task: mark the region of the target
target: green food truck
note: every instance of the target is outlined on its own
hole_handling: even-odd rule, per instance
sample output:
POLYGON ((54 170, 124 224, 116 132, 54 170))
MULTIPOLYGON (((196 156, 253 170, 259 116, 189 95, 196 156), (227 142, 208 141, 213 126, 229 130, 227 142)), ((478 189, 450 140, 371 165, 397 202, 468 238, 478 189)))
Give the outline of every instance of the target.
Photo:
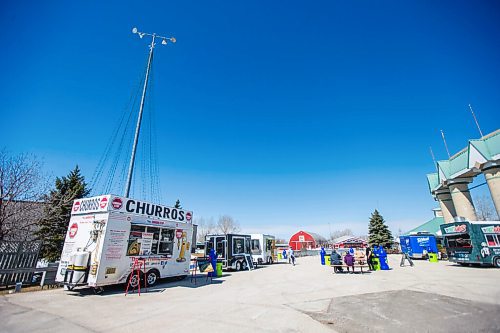
POLYGON ((478 264, 487 266, 492 265, 500 268, 500 221, 463 221, 444 224, 440 226, 449 261, 458 263, 462 265, 473 264, 478 264))

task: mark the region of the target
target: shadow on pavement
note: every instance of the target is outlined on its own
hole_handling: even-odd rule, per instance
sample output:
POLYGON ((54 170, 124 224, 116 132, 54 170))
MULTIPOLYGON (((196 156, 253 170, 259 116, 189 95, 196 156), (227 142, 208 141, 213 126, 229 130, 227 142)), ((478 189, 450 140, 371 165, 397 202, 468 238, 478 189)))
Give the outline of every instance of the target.
MULTIPOLYGON (((195 277, 188 276, 181 280, 177 278, 165 278, 160 280, 158 284, 152 287, 145 288, 142 285, 140 290, 141 294, 161 293, 171 288, 181 287, 188 288, 198 288, 213 284, 222 284, 224 281, 216 277, 211 280, 210 278, 207 279, 205 274, 199 274, 195 277)), ((72 291, 67 291, 67 294, 71 296, 83 297, 94 296, 100 296, 125 295, 126 284, 116 284, 118 285, 104 286, 102 292, 90 287, 76 288, 72 291)), ((138 294, 138 289, 132 290, 129 289, 128 295, 134 295, 138 294)), ((227 277, 232 275, 227 273, 222 275, 222 277, 227 277)))

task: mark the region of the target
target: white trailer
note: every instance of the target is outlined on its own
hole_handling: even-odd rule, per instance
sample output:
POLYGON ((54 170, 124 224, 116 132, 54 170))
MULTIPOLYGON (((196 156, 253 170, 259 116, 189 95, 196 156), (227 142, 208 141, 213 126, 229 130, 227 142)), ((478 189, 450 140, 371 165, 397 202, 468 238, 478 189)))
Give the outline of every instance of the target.
POLYGON ((254 260, 257 264, 271 264, 277 261, 277 253, 275 243, 275 237, 271 235, 263 234, 251 234, 251 248, 252 256, 254 260))
POLYGON ((185 277, 189 274, 190 253, 193 231, 192 212, 113 195, 104 195, 96 197, 74 200, 72 212, 57 274, 56 281, 63 283, 66 289, 72 289, 76 286, 87 286, 100 290, 103 286, 128 282, 135 259, 145 260, 145 268, 141 268, 140 279, 134 274, 129 284, 134 288, 141 282, 151 286, 157 283, 158 279, 166 277, 185 277))

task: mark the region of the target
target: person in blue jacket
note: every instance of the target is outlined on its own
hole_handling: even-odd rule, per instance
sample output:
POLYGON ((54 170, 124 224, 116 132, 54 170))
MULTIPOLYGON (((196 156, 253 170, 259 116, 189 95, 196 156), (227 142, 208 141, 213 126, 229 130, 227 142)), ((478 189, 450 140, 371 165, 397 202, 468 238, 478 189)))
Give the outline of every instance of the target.
POLYGON ((321 261, 321 265, 325 265, 325 258, 326 252, 324 248, 325 247, 321 247, 320 253, 321 261))
POLYGON ((212 247, 209 252, 209 257, 211 264, 213 268, 213 272, 208 272, 209 276, 214 277, 216 277, 216 269, 217 259, 217 255, 214 249, 212 247))
POLYGON ((389 267, 387 261, 387 254, 383 247, 381 246, 380 245, 379 250, 380 265, 380 269, 383 270, 389 270, 389 267))

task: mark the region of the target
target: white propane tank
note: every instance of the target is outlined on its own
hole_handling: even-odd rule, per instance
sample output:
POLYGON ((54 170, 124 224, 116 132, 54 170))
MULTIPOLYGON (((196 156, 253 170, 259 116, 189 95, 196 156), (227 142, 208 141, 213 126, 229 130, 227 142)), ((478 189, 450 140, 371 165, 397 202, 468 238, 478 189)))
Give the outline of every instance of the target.
POLYGON ((85 251, 79 251, 72 253, 70 257, 68 269, 73 270, 73 275, 70 282, 75 284, 84 282, 84 277, 88 267, 88 261, 90 253, 85 251))

